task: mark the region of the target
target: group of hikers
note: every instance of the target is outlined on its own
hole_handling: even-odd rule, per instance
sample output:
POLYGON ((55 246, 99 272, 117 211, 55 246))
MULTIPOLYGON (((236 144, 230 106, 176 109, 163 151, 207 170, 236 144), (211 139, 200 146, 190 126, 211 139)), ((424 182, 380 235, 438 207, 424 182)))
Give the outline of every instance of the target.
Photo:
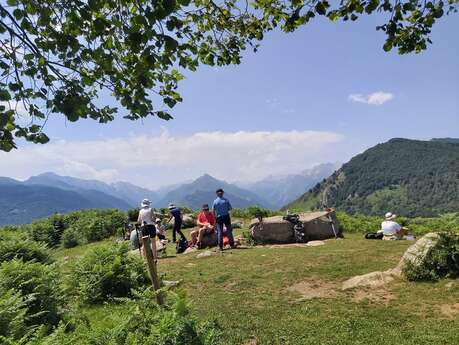
POLYGON ((173 218, 172 237, 172 242, 177 243, 177 234, 179 237, 178 251, 180 246, 203 248, 203 236, 209 236, 216 232, 217 238, 217 243, 220 250, 224 250, 225 236, 229 245, 234 249, 235 245, 232 229, 230 212, 232 208, 230 201, 224 197, 224 192, 221 188, 216 191, 216 198, 213 202, 211 209, 207 203, 203 205, 201 210, 197 217, 197 222, 198 228, 190 232, 190 241, 187 241, 185 236, 182 231, 183 217, 182 213, 179 207, 171 203, 168 207, 170 217, 164 224, 162 219, 157 215, 155 211, 151 206, 151 201, 147 199, 142 200, 137 221, 138 228, 131 228, 129 237, 135 249, 140 247, 139 232, 140 230, 140 236, 149 236, 153 238, 157 237, 164 246, 168 241, 166 237, 166 224, 170 223, 173 218))

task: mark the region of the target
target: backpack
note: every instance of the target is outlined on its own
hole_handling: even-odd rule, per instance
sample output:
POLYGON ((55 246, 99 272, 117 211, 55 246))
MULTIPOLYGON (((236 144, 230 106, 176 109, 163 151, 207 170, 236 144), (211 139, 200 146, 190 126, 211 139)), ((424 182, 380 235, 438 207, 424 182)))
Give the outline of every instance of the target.
POLYGON ((188 247, 188 243, 187 239, 183 236, 180 236, 180 237, 177 243, 176 248, 176 252, 177 254, 181 254, 181 253, 185 252, 188 247))
POLYGON ((308 242, 308 238, 305 232, 304 225, 300 219, 299 215, 295 214, 291 214, 293 215, 288 215, 283 217, 283 219, 293 224, 293 232, 296 244, 297 243, 306 243, 308 242))
POLYGON ((379 240, 383 239, 384 236, 383 233, 371 232, 370 233, 366 233, 365 235, 365 239, 374 239, 379 240))

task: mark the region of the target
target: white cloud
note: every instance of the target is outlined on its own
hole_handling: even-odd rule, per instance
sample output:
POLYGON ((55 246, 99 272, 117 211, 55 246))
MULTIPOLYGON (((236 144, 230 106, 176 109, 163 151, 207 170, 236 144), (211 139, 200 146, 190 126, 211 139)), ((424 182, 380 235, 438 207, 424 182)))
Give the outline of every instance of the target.
POLYGON ((380 91, 378 91, 367 95, 359 94, 353 94, 349 95, 348 99, 353 102, 363 103, 371 105, 381 105, 393 99, 395 97, 392 93, 380 91))
POLYGON ((336 160, 335 145, 343 139, 341 135, 333 132, 311 131, 278 131, 200 132, 185 136, 175 136, 164 130, 160 135, 132 135, 128 137, 87 141, 57 141, 44 145, 28 145, 9 153, 0 153, 0 167, 1 175, 25 179, 31 175, 48 171, 84 178, 93 178, 107 181, 126 180, 138 184, 150 187, 192 179, 204 173, 208 173, 216 177, 231 181, 238 180, 253 180, 272 174, 279 174, 301 171, 315 163, 336 160))

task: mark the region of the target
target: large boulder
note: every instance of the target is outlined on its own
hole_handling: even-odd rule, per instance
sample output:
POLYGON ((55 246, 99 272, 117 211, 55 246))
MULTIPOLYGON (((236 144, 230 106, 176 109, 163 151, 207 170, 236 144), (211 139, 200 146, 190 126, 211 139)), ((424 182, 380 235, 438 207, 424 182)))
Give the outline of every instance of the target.
MULTIPOLYGON (((284 220, 282 216, 266 217, 261 220, 257 219, 252 219, 250 226, 252 236, 257 243, 272 243, 276 244, 291 243, 295 242, 293 231, 293 225, 289 222, 284 220)), ((303 222, 307 236, 309 240, 322 240, 335 237, 334 230, 338 236, 342 236, 340 231, 338 222, 334 211, 325 211, 323 212, 312 212, 300 214, 300 220, 303 222)))
MULTIPOLYGON (((184 214, 182 218, 183 218, 182 225, 183 228, 191 228, 196 226, 197 225, 196 218, 193 214, 184 214)), ((172 218, 170 222, 171 226, 175 225, 174 224, 174 218, 172 218)))
POLYGON ((414 244, 407 249, 399 262, 397 266, 393 271, 393 273, 400 274, 402 273, 405 267, 409 264, 415 267, 419 267, 423 265, 427 256, 436 245, 438 243, 440 236, 436 233, 428 233, 422 237, 414 244))

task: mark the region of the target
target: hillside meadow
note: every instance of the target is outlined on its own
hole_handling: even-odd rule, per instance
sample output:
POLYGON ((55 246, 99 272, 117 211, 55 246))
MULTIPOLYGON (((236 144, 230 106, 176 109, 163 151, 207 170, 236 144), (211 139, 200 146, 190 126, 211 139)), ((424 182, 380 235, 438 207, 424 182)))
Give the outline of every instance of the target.
MULTIPOLYGON (((364 241, 362 234, 379 226, 380 218, 337 214, 345 232, 345 239, 325 241, 325 245, 315 247, 297 246, 257 246, 225 251, 222 255, 211 251, 209 257, 197 258, 198 252, 177 256, 171 243, 158 262, 158 268, 164 282, 179 282, 178 287, 168 288, 166 309, 157 308, 151 295, 144 265, 137 251, 131 254, 125 245, 116 243, 122 214, 115 211, 85 211, 65 216, 73 220, 64 224, 63 233, 80 223, 86 238, 71 248, 65 248, 62 241, 46 245, 33 239, 33 226, 4 229, 0 230, 0 276, 9 278, 1 281, 0 339, 6 344, 233 344, 436 344, 457 345, 459 320, 459 286, 456 280, 448 278, 432 282, 410 282, 401 278, 380 288, 363 288, 341 291, 341 283, 352 276, 394 267, 411 241, 364 241), (20 278, 12 276, 15 269, 23 272, 23 283, 7 287, 5 281, 19 282, 20 278), (94 229, 105 229, 104 238, 95 238, 91 234, 94 229), (51 308, 32 302, 45 298, 51 308), (7 255, 13 251, 19 260, 7 255), (28 301, 27 292, 35 295, 28 301), (34 290, 34 281, 41 287, 34 290)), ((458 215, 449 214, 434 218, 401 219, 418 234, 433 231, 451 230, 459 233, 458 215)), ((244 226, 236 230, 237 236, 247 232, 247 218, 237 218, 244 226)), ((251 212, 241 210, 235 213, 240 216, 251 212)), ((48 220, 40 220, 41 229, 48 220)), ((57 239, 49 229, 49 238, 57 239)))

